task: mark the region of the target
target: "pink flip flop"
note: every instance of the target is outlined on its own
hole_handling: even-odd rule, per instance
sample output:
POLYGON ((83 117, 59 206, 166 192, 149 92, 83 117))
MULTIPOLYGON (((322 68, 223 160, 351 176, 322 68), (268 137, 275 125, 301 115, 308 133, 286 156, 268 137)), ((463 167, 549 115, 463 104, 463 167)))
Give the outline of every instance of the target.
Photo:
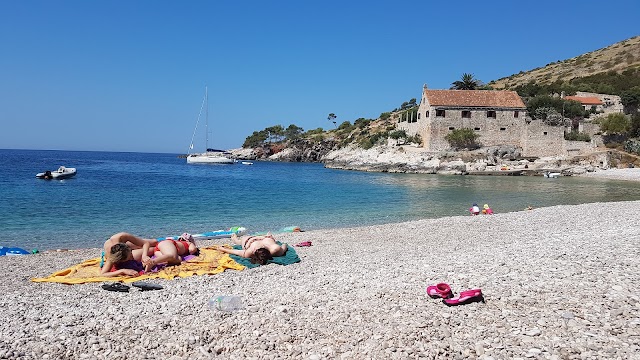
POLYGON ((445 283, 439 283, 435 285, 428 286, 426 290, 428 296, 435 299, 436 298, 441 298, 445 299, 449 298, 453 296, 449 285, 445 283))
POLYGON ((475 302, 480 302, 480 301, 484 302, 484 300, 481 289, 471 289, 473 290, 462 291, 457 297, 448 299, 443 299, 443 303, 444 303, 448 306, 454 306, 467 304, 475 302))
POLYGON ((294 246, 299 247, 307 247, 312 246, 312 242, 310 241, 304 241, 299 243, 294 245, 294 246))

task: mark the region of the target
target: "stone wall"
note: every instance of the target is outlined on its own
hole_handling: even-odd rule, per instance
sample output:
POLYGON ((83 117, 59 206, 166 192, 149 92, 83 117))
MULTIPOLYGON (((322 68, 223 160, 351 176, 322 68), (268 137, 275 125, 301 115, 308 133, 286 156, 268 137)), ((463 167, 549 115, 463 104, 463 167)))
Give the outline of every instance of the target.
POLYGON ((530 120, 529 124, 526 124, 521 134, 521 146, 523 150, 523 156, 532 157, 542 157, 560 155, 564 154, 564 128, 562 127, 550 126, 545 124, 540 120, 530 120))
POLYGON ((590 152, 594 150, 595 144, 595 139, 590 142, 576 141, 564 141, 565 151, 568 156, 573 156, 585 154, 590 152))
POLYGON ((519 134, 522 130, 524 123, 524 111, 519 110, 518 114, 519 118, 514 118, 514 110, 466 108, 446 108, 444 117, 435 116, 437 108, 432 106, 428 107, 430 116, 426 128, 429 133, 430 142, 428 144, 429 150, 444 150, 449 148, 449 143, 445 140, 445 136, 455 129, 469 128, 474 130, 480 136, 478 140, 483 146, 508 145, 519 145, 520 139, 519 134), (487 111, 495 111, 496 118, 487 117, 487 111), (469 118, 463 118, 462 116, 463 111, 471 113, 469 118))
POLYGON ((596 134, 600 133, 600 128, 599 124, 588 122, 580 122, 578 126, 578 132, 586 134, 592 137, 596 134))

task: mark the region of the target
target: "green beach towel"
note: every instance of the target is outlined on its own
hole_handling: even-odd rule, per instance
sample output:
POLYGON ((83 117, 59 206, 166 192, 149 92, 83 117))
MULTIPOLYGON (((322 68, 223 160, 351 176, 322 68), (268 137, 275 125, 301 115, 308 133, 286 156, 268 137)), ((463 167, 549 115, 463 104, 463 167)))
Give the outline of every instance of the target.
MULTIPOLYGON (((267 264, 272 264, 287 265, 295 263, 300 262, 300 259, 297 254, 295 250, 292 246, 287 246, 287 251, 283 256, 279 256, 267 261, 267 264)), ((238 255, 230 254, 230 257, 235 261, 241 265, 245 266, 248 268, 254 268, 260 266, 259 264, 252 264, 248 258, 244 258, 238 255)), ((233 248, 237 250, 242 250, 242 247, 239 245, 234 245, 233 248)), ((281 245, 281 242, 277 241, 275 242, 279 245, 281 245)))

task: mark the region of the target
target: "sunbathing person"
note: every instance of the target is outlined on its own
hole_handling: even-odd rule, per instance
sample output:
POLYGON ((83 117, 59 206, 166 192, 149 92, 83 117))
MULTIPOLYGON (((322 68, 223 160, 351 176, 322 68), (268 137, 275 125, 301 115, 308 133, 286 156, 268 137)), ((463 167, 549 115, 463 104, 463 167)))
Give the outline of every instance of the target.
POLYGON ((217 249, 226 253, 237 255, 245 258, 249 258, 252 263, 263 265, 275 256, 281 256, 285 254, 287 250, 287 244, 278 245, 273 235, 269 234, 265 236, 248 236, 240 238, 235 234, 232 234, 231 238, 234 244, 242 246, 242 250, 238 250, 221 247, 217 247, 217 249))
POLYGON ((142 268, 142 262, 147 261, 152 254, 153 246, 157 245, 157 240, 153 239, 144 239, 128 233, 121 232, 114 235, 104 243, 104 248, 100 265, 101 269, 100 273, 104 276, 109 276, 128 275, 133 276, 138 275, 142 268))
POLYGON ((156 243, 158 244, 153 248, 155 257, 152 259, 143 260, 143 264, 147 273, 155 266, 159 264, 176 265, 180 264, 182 261, 181 256, 197 254, 198 250, 192 235, 187 233, 183 233, 178 240, 167 239, 156 243))

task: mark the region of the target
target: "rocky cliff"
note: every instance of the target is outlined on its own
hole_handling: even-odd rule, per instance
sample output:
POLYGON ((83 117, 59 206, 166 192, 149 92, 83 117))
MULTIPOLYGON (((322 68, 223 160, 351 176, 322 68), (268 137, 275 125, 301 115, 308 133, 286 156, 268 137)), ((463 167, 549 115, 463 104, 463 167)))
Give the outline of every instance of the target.
POLYGON ((264 146, 251 149, 239 149, 231 150, 231 152, 236 159, 266 160, 271 161, 302 162, 321 162, 324 156, 333 150, 338 149, 338 144, 335 140, 331 139, 319 141, 302 140, 290 141, 286 147, 279 144, 265 144, 264 146))
POLYGON ((472 151, 450 152, 428 152, 422 148, 410 145, 397 146, 393 143, 368 149, 352 146, 340 148, 336 140, 327 140, 316 142, 301 140, 284 147, 278 143, 252 149, 238 149, 230 151, 236 159, 296 162, 323 162, 325 167, 337 169, 377 172, 439 174, 489 174, 494 175, 520 173, 531 175, 541 175, 544 171, 560 172, 564 175, 580 174, 593 171, 598 168, 603 169, 619 167, 640 167, 640 158, 620 151, 609 149, 601 149, 588 155, 574 156, 562 156, 539 158, 523 158, 519 148, 511 146, 486 147, 472 151))
POLYGON ((616 167, 627 167, 640 166, 640 158, 615 150, 605 149, 586 155, 569 157, 563 156, 533 159, 521 158, 519 148, 508 146, 482 148, 474 151, 456 152, 428 152, 420 148, 409 146, 381 146, 366 150, 360 148, 350 147, 330 152, 324 158, 325 167, 339 169, 365 171, 438 174, 461 174, 489 175, 512 174, 541 175, 546 171, 559 172, 567 176, 591 172, 598 168, 605 169, 616 167))

